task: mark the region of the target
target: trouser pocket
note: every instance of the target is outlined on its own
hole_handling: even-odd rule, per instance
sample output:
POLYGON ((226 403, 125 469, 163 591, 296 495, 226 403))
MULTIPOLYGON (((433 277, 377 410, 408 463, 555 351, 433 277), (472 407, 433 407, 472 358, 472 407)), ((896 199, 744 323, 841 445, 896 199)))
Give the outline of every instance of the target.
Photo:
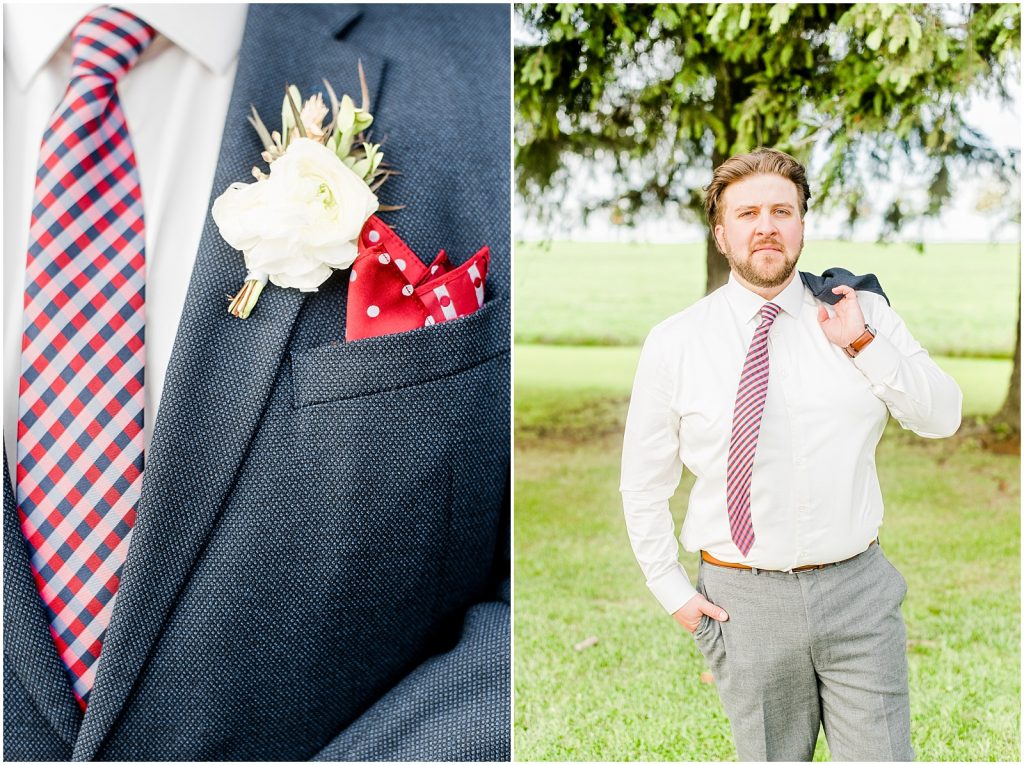
MULTIPOLYGON (((717 680, 722 669, 725 655, 722 637, 721 623, 705 614, 703 615, 699 624, 693 635, 696 645, 704 657, 717 680)), ((701 560, 696 590, 701 595, 707 599, 707 594, 704 581, 705 563, 701 560)))

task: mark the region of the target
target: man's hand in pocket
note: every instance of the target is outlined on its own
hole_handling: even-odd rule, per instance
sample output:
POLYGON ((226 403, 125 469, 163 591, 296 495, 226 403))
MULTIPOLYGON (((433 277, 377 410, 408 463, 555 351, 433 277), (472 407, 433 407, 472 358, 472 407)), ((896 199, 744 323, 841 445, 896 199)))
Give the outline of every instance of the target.
POLYGON ((689 600, 677 611, 673 615, 676 621, 691 633, 695 632, 700 623, 702 615, 707 614, 710 618, 725 622, 729 617, 725 610, 709 601, 698 593, 689 600))

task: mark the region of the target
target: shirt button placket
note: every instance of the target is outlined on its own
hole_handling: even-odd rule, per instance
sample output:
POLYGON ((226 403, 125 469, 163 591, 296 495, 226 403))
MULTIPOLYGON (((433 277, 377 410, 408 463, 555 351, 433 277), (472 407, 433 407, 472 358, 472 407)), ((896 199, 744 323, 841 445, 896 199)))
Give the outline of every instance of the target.
POLYGON ((801 414, 799 403, 802 399, 802 394, 799 377, 794 371, 800 359, 787 357, 787 363, 784 376, 790 425, 793 467, 794 528, 796 535, 795 543, 797 559, 793 566, 806 565, 808 555, 805 545, 811 522, 809 511, 810 507, 807 474, 807 459, 804 452, 804 443, 801 414))

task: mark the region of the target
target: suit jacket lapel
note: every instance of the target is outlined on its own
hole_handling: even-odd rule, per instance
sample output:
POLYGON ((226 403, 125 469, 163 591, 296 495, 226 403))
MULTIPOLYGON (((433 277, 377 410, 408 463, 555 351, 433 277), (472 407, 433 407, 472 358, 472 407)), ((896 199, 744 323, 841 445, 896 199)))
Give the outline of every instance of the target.
MULTIPOLYGON (((174 347, 144 473, 142 494, 110 626, 106 634, 95 683, 74 752, 75 760, 94 758, 117 719, 233 485, 259 423, 305 296, 297 291, 268 286, 249 319, 242 321, 227 314, 225 296, 239 289, 245 272, 242 256, 224 242, 208 214, 174 347)), ((304 95, 323 89, 321 78, 327 78, 338 92, 358 93, 357 60, 361 60, 370 86, 375 88, 383 76, 383 60, 365 51, 356 51, 336 38, 361 15, 353 5, 251 5, 211 197, 217 197, 231 182, 248 180, 263 148, 246 118, 252 103, 268 123, 276 125, 285 83, 295 83, 304 95)))
POLYGON ((34 701, 38 709, 67 744, 73 747, 82 719, 82 714, 72 691, 70 683, 49 628, 48 618, 31 573, 28 549, 21 531, 15 496, 11 485, 6 453, 4 449, 4 540, 3 567, 4 589, 4 659, 11 663, 15 676, 34 701))

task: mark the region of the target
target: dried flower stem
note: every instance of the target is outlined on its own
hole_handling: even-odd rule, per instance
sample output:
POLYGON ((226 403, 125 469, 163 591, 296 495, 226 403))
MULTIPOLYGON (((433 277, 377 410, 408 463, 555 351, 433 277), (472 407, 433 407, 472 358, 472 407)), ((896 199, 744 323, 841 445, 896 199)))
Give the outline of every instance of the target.
POLYGON ((250 315, 268 280, 268 275, 251 271, 247 273, 246 280, 238 293, 234 296, 229 296, 230 303, 228 309, 230 314, 238 318, 245 319, 250 315))

